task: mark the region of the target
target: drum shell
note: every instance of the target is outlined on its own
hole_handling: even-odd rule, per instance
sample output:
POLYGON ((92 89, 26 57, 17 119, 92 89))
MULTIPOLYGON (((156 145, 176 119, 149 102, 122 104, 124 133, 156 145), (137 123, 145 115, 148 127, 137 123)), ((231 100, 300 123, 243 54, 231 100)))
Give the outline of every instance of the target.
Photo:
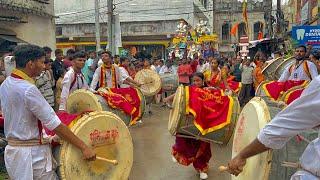
POLYGON ((127 180, 131 170, 133 162, 133 148, 132 139, 129 131, 121 119, 114 114, 110 112, 98 112, 92 112, 85 115, 81 118, 71 127, 69 126, 72 132, 73 132, 97 153, 97 156, 118 160, 118 165, 114 166, 108 163, 104 163, 105 166, 107 166, 103 172, 93 172, 90 169, 96 161, 86 162, 82 159, 81 151, 80 151, 72 145, 66 142, 62 142, 62 144, 54 148, 52 152, 53 156, 57 163, 57 167, 56 171, 58 176, 60 180, 77 179, 96 179, 127 180), (105 124, 116 124, 112 126, 106 128, 116 128, 119 132, 118 140, 113 143, 100 144, 96 146, 91 144, 90 140, 89 141, 86 139, 92 139, 85 136, 91 136, 91 134, 97 130, 103 131, 105 126, 104 124, 94 125, 91 121, 97 122, 97 119, 93 118, 100 116, 100 121, 103 117, 103 121, 109 121, 105 124), (73 174, 79 174, 86 175, 88 178, 81 177, 77 177, 69 178, 73 174), (77 135, 78 131, 82 131, 81 133, 87 132, 87 134, 77 135), (87 122, 88 122, 84 129, 82 125, 87 122), (100 148, 104 148, 104 151, 96 150, 100 148), (74 157, 79 157, 79 161, 78 158, 74 159, 74 157), (75 156, 71 159, 70 156, 75 156), (111 156, 105 156, 106 154, 111 156), (86 167, 84 166, 89 166, 90 168, 86 167), (83 169, 81 168, 86 168, 86 170, 83 169), (69 150, 73 149, 73 151, 69 150), (117 173, 113 172, 117 171, 117 173), (92 132, 90 131, 95 130, 92 132))
POLYGON ((175 74, 162 74, 164 75, 160 75, 162 87, 162 91, 167 92, 175 92, 179 85, 179 80, 177 75, 175 74))
POLYGON ((280 58, 275 59, 262 70, 262 74, 264 75, 267 80, 275 80, 275 76, 274 76, 276 68, 283 62, 283 60, 280 56, 280 58))
POLYGON ((280 78, 284 71, 288 68, 297 61, 292 57, 289 58, 280 63, 275 70, 274 74, 275 72, 274 76, 276 80, 280 79, 280 78))
MULTIPOLYGON (((261 83, 260 84, 257 88, 255 94, 256 97, 259 97, 263 99, 268 106, 275 107, 281 107, 284 105, 282 104, 281 104, 277 101, 268 96, 263 87, 264 84, 268 82, 269 81, 265 81, 261 83)), ((279 98, 282 96, 281 94, 279 98)))
POLYGON ((180 93, 182 97, 179 106, 181 110, 178 117, 180 119, 176 119, 174 120, 179 122, 175 123, 171 123, 169 121, 169 126, 171 126, 168 128, 171 134, 174 135, 178 134, 184 136, 188 136, 191 138, 200 139, 200 140, 212 142, 225 145, 228 143, 233 133, 240 109, 239 101, 238 101, 237 97, 232 97, 234 101, 234 103, 232 115, 230 124, 221 129, 205 134, 207 135, 202 135, 200 131, 198 129, 194 124, 194 117, 191 115, 186 115, 185 111, 186 107, 185 97, 184 93, 180 93), (177 126, 175 127, 171 124, 176 124, 177 126))

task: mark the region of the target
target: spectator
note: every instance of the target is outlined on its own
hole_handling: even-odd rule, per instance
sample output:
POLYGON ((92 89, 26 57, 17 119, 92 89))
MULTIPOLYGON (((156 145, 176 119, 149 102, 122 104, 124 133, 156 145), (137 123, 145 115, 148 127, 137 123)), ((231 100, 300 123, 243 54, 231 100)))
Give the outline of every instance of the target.
POLYGON ((96 57, 96 55, 95 51, 89 51, 89 57, 86 61, 84 67, 82 68, 82 72, 85 78, 88 83, 88 84, 92 84, 91 83, 95 69, 93 68, 93 64, 96 57))
POLYGON ((182 59, 182 63, 183 64, 179 65, 177 72, 179 77, 179 83, 185 85, 189 85, 190 83, 190 78, 193 73, 192 69, 190 65, 191 64, 188 64, 186 59, 182 59))
POLYGON ((66 56, 63 60, 63 63, 66 70, 70 70, 68 69, 72 66, 72 62, 73 56, 75 54, 75 50, 74 49, 71 49, 67 50, 66 56))
POLYGON ((63 56, 63 51, 60 49, 56 49, 55 52, 55 56, 56 58, 52 65, 53 76, 54 76, 55 81, 57 81, 61 75, 58 73, 63 71, 60 70, 63 69, 64 69, 63 60, 62 62, 63 56))
POLYGON ((61 75, 57 81, 56 83, 55 94, 55 110, 58 111, 59 107, 61 100, 60 102, 61 97, 62 87, 62 82, 66 72, 65 69, 60 69, 59 72, 60 76, 61 75))
POLYGON ((50 58, 48 58, 46 57, 44 62, 45 66, 45 68, 43 72, 39 76, 35 78, 35 82, 37 87, 43 96, 51 107, 54 108, 55 103, 54 102, 54 94, 53 90, 54 84, 54 79, 50 71, 51 69, 51 65, 50 58))
POLYGON ((250 66, 251 61, 245 58, 242 63, 241 63, 239 68, 241 72, 241 80, 242 86, 239 95, 239 101, 241 106, 243 106, 248 102, 249 102, 252 97, 254 96, 253 82, 253 78, 252 76, 254 67, 250 66))

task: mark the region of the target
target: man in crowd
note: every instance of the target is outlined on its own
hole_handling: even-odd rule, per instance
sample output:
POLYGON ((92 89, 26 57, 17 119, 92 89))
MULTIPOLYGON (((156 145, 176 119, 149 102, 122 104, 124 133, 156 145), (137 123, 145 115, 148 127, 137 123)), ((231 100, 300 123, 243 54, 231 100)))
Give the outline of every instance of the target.
POLYGON ((73 145, 82 151, 84 158, 88 160, 95 160, 95 153, 81 140, 70 131, 69 128, 62 124, 52 108, 43 97, 38 89, 34 84, 33 78, 40 75, 43 70, 44 64, 45 54, 42 48, 32 45, 21 45, 15 49, 14 54, 17 69, 14 69, 11 74, 3 83, 0 88, 1 109, 5 120, 4 127, 5 135, 8 141, 5 151, 5 161, 7 172, 11 179, 22 179, 26 180, 39 179, 58 179, 52 165, 52 160, 51 148, 47 141, 42 137, 42 126, 54 131, 60 137, 73 145))
POLYGON ((120 84, 120 78, 119 67, 116 65, 112 64, 112 57, 111 52, 107 51, 105 51, 101 53, 101 56, 103 63, 100 67, 97 68, 93 76, 93 79, 90 86, 92 90, 96 90, 97 88, 106 87, 113 88, 117 88, 120 84))
POLYGON ((305 59, 306 53, 307 50, 305 46, 301 45, 301 46, 296 47, 295 51, 295 55, 296 63, 286 69, 283 73, 278 81, 280 82, 284 82, 290 80, 296 80, 294 81, 305 80, 310 81, 314 79, 315 79, 316 76, 318 76, 317 68, 315 64, 305 59))
POLYGON ((120 74, 121 78, 120 88, 127 88, 131 86, 132 87, 137 87, 141 86, 141 85, 130 77, 128 70, 130 63, 129 59, 125 57, 121 57, 120 60, 119 74, 120 74))
POLYGON ((75 53, 72 58, 72 62, 73 66, 71 66, 65 75, 63 80, 62 83, 62 89, 60 103, 59 110, 66 111, 66 105, 67 99, 70 94, 76 90, 81 89, 89 89, 88 83, 87 82, 81 71, 84 65, 86 60, 86 56, 85 52, 81 51, 80 51, 76 53, 75 53))
POLYGON ((55 56, 56 58, 52 65, 53 76, 54 76, 55 81, 57 81, 58 80, 60 76, 59 71, 60 73, 62 68, 63 69, 64 67, 62 59, 63 61, 63 51, 60 49, 56 49, 55 52, 55 56))

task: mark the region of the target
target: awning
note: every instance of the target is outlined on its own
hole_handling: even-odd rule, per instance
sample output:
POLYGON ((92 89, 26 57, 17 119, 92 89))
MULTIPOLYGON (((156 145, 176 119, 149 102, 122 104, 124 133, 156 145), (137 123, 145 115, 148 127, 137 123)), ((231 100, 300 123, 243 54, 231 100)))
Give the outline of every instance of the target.
POLYGON ((28 43, 20 39, 15 36, 5 35, 0 34, 0 39, 1 39, 12 42, 19 43, 28 43))

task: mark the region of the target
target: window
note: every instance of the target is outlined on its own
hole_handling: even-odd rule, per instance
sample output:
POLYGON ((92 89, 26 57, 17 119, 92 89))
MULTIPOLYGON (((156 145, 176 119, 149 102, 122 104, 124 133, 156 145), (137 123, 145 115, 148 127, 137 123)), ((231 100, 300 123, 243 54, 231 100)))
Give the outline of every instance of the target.
POLYGON ((61 36, 62 34, 62 27, 61 26, 57 26, 56 29, 56 36, 61 36))
POLYGON ((246 25, 243 21, 242 23, 238 25, 238 39, 240 40, 241 37, 247 35, 246 30, 246 25))
POLYGON ((229 41, 230 39, 230 23, 224 23, 222 26, 222 40, 225 41, 229 41))
POLYGON ((259 32, 262 33, 263 33, 263 23, 261 22, 257 22, 255 23, 254 24, 254 28, 253 26, 254 32, 254 38, 255 40, 259 39, 259 32))

